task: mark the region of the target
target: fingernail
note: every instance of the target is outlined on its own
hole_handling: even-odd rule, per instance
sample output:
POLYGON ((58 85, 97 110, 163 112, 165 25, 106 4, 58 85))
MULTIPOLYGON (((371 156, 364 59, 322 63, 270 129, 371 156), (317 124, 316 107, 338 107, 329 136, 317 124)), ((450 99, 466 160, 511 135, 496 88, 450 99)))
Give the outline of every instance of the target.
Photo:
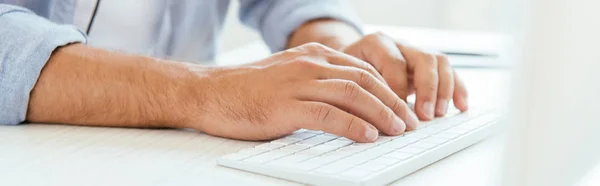
POLYGON ((422 113, 423 111, 426 116, 427 114, 427 117, 433 118, 434 112, 434 106, 433 102, 424 102, 422 106, 422 113))
POLYGON ((367 139, 367 140, 372 142, 373 141, 377 140, 378 136, 378 131, 374 129, 370 128, 367 128, 365 135, 365 136, 367 139))
POLYGON ((394 121, 393 122, 393 130, 394 134, 400 134, 404 132, 406 128, 406 126, 405 122, 400 119, 399 117, 395 117, 394 121))
POLYGON ((437 105, 438 103, 437 108, 437 113, 442 114, 440 115, 445 115, 447 112, 449 102, 446 100, 438 100, 437 105))
POLYGON ((411 130, 416 129, 416 128, 419 123, 418 117, 414 114, 410 113, 412 114, 406 114, 408 115, 407 118, 407 123, 406 121, 407 126, 407 130, 409 129, 411 130))

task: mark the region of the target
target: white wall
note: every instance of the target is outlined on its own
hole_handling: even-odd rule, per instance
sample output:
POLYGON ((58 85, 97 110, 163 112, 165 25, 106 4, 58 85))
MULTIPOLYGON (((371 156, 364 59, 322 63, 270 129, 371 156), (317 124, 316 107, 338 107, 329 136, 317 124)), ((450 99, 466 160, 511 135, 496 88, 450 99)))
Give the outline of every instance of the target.
MULTIPOLYGON (((518 0, 347 0, 354 8, 364 23, 373 24, 387 24, 405 26, 413 26, 437 28, 459 29, 507 32, 513 31, 517 27, 513 23, 518 15, 517 8, 518 0)), ((237 1, 233 1, 231 7, 222 37, 223 37, 223 50, 226 51, 242 44, 261 39, 259 35, 241 25, 237 19, 237 11, 238 5, 237 1)))

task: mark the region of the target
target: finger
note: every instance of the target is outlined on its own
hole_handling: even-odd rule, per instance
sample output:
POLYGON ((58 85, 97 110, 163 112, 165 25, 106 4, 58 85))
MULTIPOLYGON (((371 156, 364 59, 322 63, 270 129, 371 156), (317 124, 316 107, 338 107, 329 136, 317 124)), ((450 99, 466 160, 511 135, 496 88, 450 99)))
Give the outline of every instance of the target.
POLYGON ((327 80, 320 80, 311 82, 298 91, 299 99, 305 101, 310 101, 323 102, 337 107, 359 117, 375 126, 380 131, 388 135, 397 135, 401 134, 405 131, 406 127, 405 123, 388 107, 382 103, 379 99, 364 89, 355 82, 347 80, 331 79, 327 80))
POLYGON ((455 86, 453 96, 453 101, 456 108, 463 112, 468 110, 468 93, 465 85, 461 78, 459 77, 455 71, 453 71, 454 80, 455 82, 455 86))
POLYGON ((376 68, 371 64, 347 54, 339 52, 336 52, 332 54, 334 55, 329 56, 327 60, 329 64, 344 66, 354 67, 357 68, 367 71, 377 79, 385 84, 387 84, 386 80, 384 78, 376 68))
POLYGON ((454 79, 453 70, 450 63, 445 55, 438 55, 436 56, 438 63, 438 71, 439 81, 437 99, 435 111, 435 116, 443 116, 447 113, 449 101, 452 99, 454 92, 454 79))
POLYGON ((288 49, 293 53, 298 54, 303 57, 296 56, 293 58, 303 58, 308 59, 308 61, 320 62, 325 64, 329 64, 354 67, 365 70, 372 74, 379 80, 385 83, 385 81, 376 69, 370 64, 357 58, 339 51, 330 48, 324 45, 317 43, 309 43, 292 49, 288 49))
POLYGON ((340 109, 326 103, 305 101, 307 102, 303 102, 298 113, 303 113, 302 117, 298 117, 299 128, 302 128, 314 130, 319 130, 336 135, 345 137, 358 142, 374 142, 378 137, 378 132, 376 128, 367 122, 358 117, 348 113, 340 109))
POLYGON ((384 67, 381 72, 384 78, 390 87, 394 92, 399 97, 406 102, 408 97, 411 92, 411 88, 409 82, 409 78, 407 69, 407 65, 406 61, 402 55, 391 54, 382 56, 386 62, 384 67))
POLYGON ((338 79, 349 80, 355 82, 378 99, 404 121, 408 129, 415 129, 419 121, 416 116, 404 101, 399 98, 390 88, 378 80, 369 73, 364 70, 351 67, 331 65, 323 70, 320 75, 320 79, 338 79))
POLYGON ((413 81, 416 93, 416 97, 415 110, 420 119, 425 120, 430 120, 434 118, 434 111, 436 102, 438 85, 439 81, 437 62, 437 58, 433 55, 410 47, 404 47, 400 46, 401 52, 407 60, 408 67, 408 71, 412 71, 414 76, 413 81))
POLYGON ((406 60, 395 43, 394 39, 382 33, 367 35, 365 38, 366 47, 361 47, 362 53, 364 53, 365 60, 371 64, 380 72, 387 83, 390 87, 404 102, 410 93, 409 80, 406 64, 406 60))

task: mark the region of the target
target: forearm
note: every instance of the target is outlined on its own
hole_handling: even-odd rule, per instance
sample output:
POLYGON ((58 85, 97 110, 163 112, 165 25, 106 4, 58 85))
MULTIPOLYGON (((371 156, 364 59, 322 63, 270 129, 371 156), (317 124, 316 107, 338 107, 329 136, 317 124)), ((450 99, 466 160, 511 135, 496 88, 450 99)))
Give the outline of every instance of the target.
POLYGON ((127 127, 177 127, 177 118, 171 107, 176 105, 182 92, 181 87, 190 80, 191 73, 181 64, 166 62, 138 56, 131 56, 106 51, 79 44, 73 44, 59 49, 55 51, 41 73, 37 83, 31 93, 26 121, 40 123, 55 123, 100 126, 127 127))
POLYGON ((291 36, 288 42, 288 48, 296 47, 306 43, 313 42, 317 42, 325 45, 331 48, 338 50, 360 39, 362 35, 355 28, 348 24, 340 21, 329 19, 321 19, 317 20, 314 20, 306 23, 297 29, 291 36))

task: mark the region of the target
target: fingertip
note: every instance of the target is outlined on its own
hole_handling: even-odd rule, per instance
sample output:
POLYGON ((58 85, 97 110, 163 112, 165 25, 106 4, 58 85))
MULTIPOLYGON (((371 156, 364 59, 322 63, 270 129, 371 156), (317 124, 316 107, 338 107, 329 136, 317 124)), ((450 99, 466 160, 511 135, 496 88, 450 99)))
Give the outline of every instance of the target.
POLYGON ((367 142, 375 142, 373 141, 377 140, 379 133, 376 129, 370 127, 366 127, 368 128, 365 130, 364 138, 365 136, 364 140, 367 142))
POLYGON ((446 115, 448 108, 449 101, 445 99, 439 99, 437 102, 435 113, 436 116, 442 116, 446 115))
POLYGON ((467 98, 461 97, 457 99, 455 99, 454 104, 457 109, 458 109, 462 112, 468 111, 469 107, 468 103, 467 98))
POLYGON ((408 131, 416 129, 419 123, 419 120, 417 116, 413 113, 407 113, 407 117, 405 124, 406 122, 406 127, 405 131, 408 131))
POLYGON ((431 101, 424 101, 417 105, 420 105, 416 107, 416 112, 419 119, 427 121, 434 119, 434 112, 435 106, 433 102, 431 101))
POLYGON ((406 128, 406 122, 401 119, 401 118, 396 116, 392 124, 391 132, 386 134, 393 136, 399 135, 405 132, 406 128))

